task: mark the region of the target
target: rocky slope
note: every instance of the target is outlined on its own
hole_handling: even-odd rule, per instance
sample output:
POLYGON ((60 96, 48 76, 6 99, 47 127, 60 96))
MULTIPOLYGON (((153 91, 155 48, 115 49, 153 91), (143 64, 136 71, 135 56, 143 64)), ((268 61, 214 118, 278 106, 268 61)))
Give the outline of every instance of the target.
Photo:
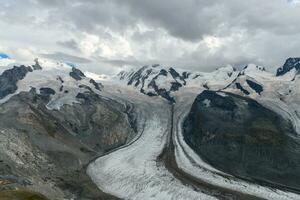
POLYGON ((271 183, 280 187, 285 187, 299 192, 300 184, 299 180, 300 168, 300 156, 299 152, 300 146, 300 141, 290 121, 283 118, 274 112, 262 106, 257 102, 251 99, 227 93, 221 93, 210 91, 203 91, 196 99, 184 123, 184 136, 187 143, 207 162, 218 169, 241 178, 271 183))
POLYGON ((52 200, 59 199, 108 199, 113 198, 101 192, 86 174, 85 167, 94 158, 112 149, 123 145, 132 140, 135 135, 135 121, 131 104, 102 97, 101 92, 102 88, 101 84, 85 76, 79 69, 70 67, 62 63, 54 63, 50 61, 40 61, 36 60, 35 64, 26 66, 14 64, 6 65, 1 67, 3 72, 0 76, 0 176, 0 190, 15 189, 29 189, 43 194, 52 200))

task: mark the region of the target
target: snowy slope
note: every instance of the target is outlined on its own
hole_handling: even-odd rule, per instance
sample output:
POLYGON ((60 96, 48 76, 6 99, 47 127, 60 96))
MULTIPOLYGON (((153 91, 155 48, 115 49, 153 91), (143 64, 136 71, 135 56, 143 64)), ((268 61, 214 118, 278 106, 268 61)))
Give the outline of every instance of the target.
POLYGON ((100 92, 102 86, 91 78, 87 78, 81 71, 76 68, 68 66, 68 64, 45 59, 41 60, 36 60, 30 64, 24 65, 17 64, 13 59, 0 59, 0 80, 1 84, 0 89, 0 94, 3 94, 0 99, 0 103, 3 103, 13 96, 23 91, 27 92, 34 88, 38 94, 41 92, 50 92, 51 96, 51 100, 47 105, 49 109, 59 109, 64 104, 78 103, 76 97, 78 93, 83 93, 88 91, 92 91, 96 93, 100 92), (24 71, 25 75, 18 78, 16 78, 17 72, 22 70, 24 71))
POLYGON ((295 97, 297 100, 298 89, 297 85, 299 80, 299 75, 298 71, 300 66, 300 59, 296 58, 289 58, 282 67, 278 68, 277 75, 267 71, 264 67, 253 64, 249 64, 243 69, 239 71, 235 70, 232 66, 223 67, 209 73, 195 72, 165 67, 158 65, 144 66, 139 69, 131 69, 121 72, 117 75, 117 79, 129 86, 136 88, 140 92, 149 96, 161 96, 173 104, 176 100, 174 97, 176 93, 184 88, 195 88, 201 90, 205 89, 212 90, 222 90, 238 94, 255 98, 260 97, 265 97, 289 100, 295 97))

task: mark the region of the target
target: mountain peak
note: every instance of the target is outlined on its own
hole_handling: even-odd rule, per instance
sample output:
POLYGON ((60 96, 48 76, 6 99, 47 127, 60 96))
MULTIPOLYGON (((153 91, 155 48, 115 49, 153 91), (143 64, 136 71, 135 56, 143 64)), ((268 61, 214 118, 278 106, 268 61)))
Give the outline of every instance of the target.
POLYGON ((299 71, 300 67, 300 57, 294 58, 291 57, 287 59, 283 66, 278 69, 276 75, 276 76, 280 76, 284 75, 290 71, 294 69, 297 71, 299 71))
POLYGON ((198 86, 207 88, 218 89, 220 85, 226 85, 230 82, 236 77, 237 73, 232 66, 223 67, 211 73, 192 72, 181 69, 176 69, 172 67, 166 67, 158 65, 153 66, 144 66, 138 69, 132 69, 123 71, 118 74, 118 78, 121 80, 126 81, 127 85, 132 86, 140 90, 140 92, 149 96, 160 96, 165 99, 171 103, 175 103, 174 93, 184 87, 191 87, 198 86))

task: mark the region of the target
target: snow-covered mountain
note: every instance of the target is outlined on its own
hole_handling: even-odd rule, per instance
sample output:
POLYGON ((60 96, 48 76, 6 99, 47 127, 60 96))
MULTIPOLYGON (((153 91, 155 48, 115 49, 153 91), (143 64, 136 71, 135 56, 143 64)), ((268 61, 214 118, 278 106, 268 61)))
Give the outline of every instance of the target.
POLYGON ((172 103, 174 103, 173 93, 185 87, 203 87, 207 89, 213 89, 215 90, 220 89, 233 81, 237 77, 238 73, 233 67, 229 66, 222 68, 220 68, 212 73, 194 72, 182 70, 177 70, 171 67, 169 68, 158 65, 153 65, 151 66, 144 66, 141 68, 136 70, 132 69, 127 71, 121 71, 117 77, 121 80, 125 81, 129 85, 137 88, 140 92, 150 96, 160 96, 166 99, 172 103))
MULTIPOLYGON (((0 175, 0 181, 5 180, 9 187, 24 188, 39 192, 53 199, 112 199, 116 196, 125 199, 146 199, 150 197, 157 199, 215 199, 231 197, 238 199, 252 199, 256 197, 266 199, 299 199, 298 191, 293 189, 299 185, 295 176, 292 183, 265 176, 266 180, 272 180, 292 186, 292 192, 286 192, 281 185, 260 185, 260 177, 255 177, 255 169, 248 174, 249 182, 239 178, 238 170, 231 174, 231 169, 241 163, 238 156, 232 165, 218 167, 220 158, 224 164, 232 159, 223 159, 233 151, 238 155, 242 152, 237 147, 247 128, 249 148, 254 143, 259 145, 248 163, 256 163, 255 158, 261 156, 263 161, 270 158, 260 147, 261 143, 271 145, 276 159, 285 158, 275 151, 279 147, 294 156, 294 148, 298 145, 300 102, 299 58, 289 58, 276 74, 268 72, 264 67, 250 64, 240 71, 230 66, 223 67, 209 73, 195 72, 156 65, 123 71, 114 77, 105 77, 89 72, 83 73, 74 63, 66 63, 45 59, 37 59, 31 63, 18 63, 7 55, 0 56, 0 169, 4 175, 0 175), (200 157, 203 150, 212 154, 205 153, 213 162, 208 163, 200 157), (289 149, 284 140, 291 135, 289 149), (196 149, 205 143, 208 148, 196 149), (282 132, 287 132, 286 136, 278 137, 282 132), (214 150, 220 150, 221 154, 214 154, 214 150), (186 125, 184 133, 182 125, 184 121, 186 125), (203 189, 203 183, 211 185, 203 189), (213 139, 222 146, 214 145, 213 139), (218 137, 218 131, 225 136, 218 137), (206 130, 199 134, 197 130, 206 130)), ((274 162, 267 160, 272 171, 274 162)), ((287 156, 291 164, 293 160, 291 156, 287 156)), ((291 169, 299 170, 295 164, 291 169)))
POLYGON ((54 108, 59 109, 61 105, 67 104, 71 105, 77 102, 76 97, 78 94, 90 91, 97 93, 102 89, 102 85, 94 80, 85 76, 78 68, 72 67, 68 64, 49 60, 38 60, 37 58, 33 64, 24 65, 16 63, 14 60, 8 58, 0 59, 0 101, 2 102, 8 100, 12 96, 24 91, 29 91, 34 88, 38 94, 43 93, 48 93, 51 97, 48 107, 52 109, 54 108))
POLYGON ((300 69, 300 58, 288 58, 285 63, 281 68, 278 68, 276 75, 277 76, 282 76, 292 71, 293 74, 298 74, 300 69))
POLYGON ((258 96, 279 96, 283 98, 290 93, 298 93, 297 87, 299 70, 300 70, 300 58, 289 58, 282 67, 279 67, 276 74, 269 72, 264 67, 253 64, 248 65, 239 71, 232 67, 233 66, 222 67, 210 73, 198 72, 193 72, 184 70, 165 67, 158 65, 144 66, 139 69, 131 69, 126 71, 122 71, 118 74, 117 78, 129 85, 139 90, 140 92, 150 96, 160 96, 173 103, 175 102, 174 95, 175 93, 184 88, 195 88, 211 90, 222 90, 232 92, 241 95, 249 96, 253 97, 258 96))
MULTIPOLYGON (((285 65, 278 70, 281 74, 268 72, 264 67, 253 64, 249 64, 241 70, 234 70, 233 66, 224 67, 210 73, 193 72, 155 65, 121 72, 117 77, 130 88, 149 96, 160 96, 171 102, 174 109, 175 130, 173 143, 175 147, 175 159, 179 164, 181 169, 202 180, 206 177, 211 167, 205 164, 210 163, 219 170, 240 177, 250 180, 260 180, 272 188, 287 190, 298 193, 299 184, 298 180, 299 168, 298 150, 300 145, 298 139, 300 119, 300 99, 299 78, 297 66, 297 57, 286 61, 285 65), (184 155, 190 158, 194 153, 198 155, 187 164, 188 160, 184 155), (192 107, 188 107, 190 99, 194 99, 192 107), (182 116, 175 114, 178 110, 182 112, 182 116), (183 134, 185 142, 180 143, 183 134), (194 94, 199 94, 196 100, 194 94), (290 163, 286 168, 285 162, 290 163), (273 183, 280 184, 274 187, 273 183)), ((262 188, 252 190, 251 186, 238 183, 234 185, 231 178, 227 186, 228 179, 212 171, 212 175, 207 182, 226 187, 241 187, 237 190, 250 194, 257 195, 264 199, 283 199, 282 191, 272 192, 262 188), (225 183, 221 185, 223 179, 225 183)), ((116 160, 112 158, 110 168, 106 167, 103 171, 95 169, 95 173, 102 177, 116 171, 113 166, 116 161, 125 157, 122 161, 129 160, 126 155, 121 153, 116 160)), ((124 174, 120 179, 116 178, 115 186, 132 191, 122 182, 124 174)), ((286 195, 285 199, 297 199, 300 197, 286 195)), ((137 152, 143 151, 148 144, 143 144, 137 152)), ((154 135, 158 131, 154 129, 149 135, 154 135)), ((98 169, 103 164, 99 162, 98 169)), ((245 199, 243 196, 236 199, 245 199)), ((127 171, 127 168, 119 171, 127 171)), ((135 174, 135 170, 131 176, 135 174)))
MULTIPOLYGON (((65 63, 49 60, 37 59, 31 63, 19 63, 6 57, 0 59, 0 172, 0 183, 1 189, 27 189, 42 193, 51 199, 89 199, 98 197, 100 192, 87 175, 84 168, 95 156, 101 155, 105 152, 128 143, 135 135, 133 107, 125 102, 118 101, 103 97, 103 87, 100 82, 86 76, 82 71, 65 63)), ((0 195, 0 200, 4 197, 0 195)))

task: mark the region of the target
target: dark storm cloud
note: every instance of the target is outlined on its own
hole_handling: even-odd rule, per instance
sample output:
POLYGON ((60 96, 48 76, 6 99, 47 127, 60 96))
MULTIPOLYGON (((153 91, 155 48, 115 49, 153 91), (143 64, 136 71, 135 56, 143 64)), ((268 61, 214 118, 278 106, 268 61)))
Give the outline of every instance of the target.
POLYGON ((87 0, 61 1, 39 0, 40 4, 50 8, 56 7, 51 13, 53 18, 58 17, 72 22, 76 27, 86 31, 91 31, 96 30, 100 26, 108 27, 116 31, 122 31, 134 27, 137 23, 141 22, 154 28, 162 28, 169 32, 173 36, 188 40, 202 39, 203 35, 217 34, 222 35, 230 33, 234 27, 244 28, 250 31, 267 30, 283 34, 291 34, 299 31, 300 27, 294 25, 298 20, 299 15, 297 11, 284 0, 267 1, 253 0, 246 1, 234 0, 227 0, 226 2, 219 0, 210 1, 204 0, 174 0, 170 1, 152 0, 101 0, 103 1, 87 0))
POLYGON ((212 34, 215 28, 216 30, 222 21, 220 14, 221 9, 217 3, 212 1, 181 0, 167 1, 163 1, 157 0, 147 1, 131 0, 123 3, 128 5, 131 12, 140 20, 150 24, 154 27, 161 27, 168 31, 170 34, 180 38, 190 40, 201 39, 204 34, 212 34))
POLYGON ((153 28, 162 28, 169 32, 170 34, 183 39, 191 40, 200 39, 205 34, 211 34, 222 25, 225 16, 223 16, 223 6, 218 4, 218 1, 207 1, 187 0, 183 1, 179 0, 168 1, 154 0, 148 0, 144 1, 136 0, 130 0, 126 1, 120 0, 104 0, 100 1, 86 0, 76 0, 66 3, 68 1, 61 1, 39 0, 40 5, 43 5, 52 9, 50 13, 50 19, 60 18, 72 23, 78 28, 85 31, 97 31, 99 27, 104 26, 116 31, 123 31, 136 26, 137 23, 142 23, 149 25, 153 28))

